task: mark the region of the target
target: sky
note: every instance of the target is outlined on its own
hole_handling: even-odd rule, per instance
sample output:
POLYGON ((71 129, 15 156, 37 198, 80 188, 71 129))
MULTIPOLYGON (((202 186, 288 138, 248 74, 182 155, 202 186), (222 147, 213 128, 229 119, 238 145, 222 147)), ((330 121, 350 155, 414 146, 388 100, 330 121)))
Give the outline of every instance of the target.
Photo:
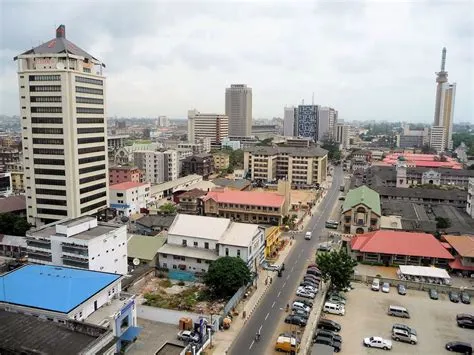
POLYGON ((43 1, 0 0, 0 114, 18 115, 19 109, 17 66, 12 57, 55 37, 55 27, 65 24, 67 38, 106 64, 108 116, 129 117, 154 117, 166 115, 172 118, 185 118, 189 109, 196 109, 202 112, 225 113, 225 88, 232 84, 246 84, 253 89, 253 118, 283 117, 284 106, 312 103, 313 92, 315 104, 334 107, 339 111, 339 117, 348 120, 378 120, 432 123, 436 91, 435 73, 440 67, 442 46, 447 46, 447 68, 450 82, 457 82, 454 122, 474 122, 474 0, 350 1, 247 0, 235 1, 135 1, 82 0, 43 1))

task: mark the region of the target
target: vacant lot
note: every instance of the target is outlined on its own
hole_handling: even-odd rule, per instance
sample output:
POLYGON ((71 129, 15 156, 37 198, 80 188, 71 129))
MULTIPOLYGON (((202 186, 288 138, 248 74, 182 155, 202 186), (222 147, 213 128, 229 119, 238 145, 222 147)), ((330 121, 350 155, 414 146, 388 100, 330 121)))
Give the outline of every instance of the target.
POLYGON ((447 342, 456 340, 474 342, 474 330, 457 328, 456 319, 456 313, 474 313, 474 305, 457 304, 450 302, 446 294, 440 295, 439 301, 431 300, 426 292, 409 290, 406 296, 398 295, 396 288, 391 287, 390 293, 374 292, 366 284, 354 284, 355 289, 347 293, 346 316, 327 315, 327 317, 340 323, 342 327, 341 335, 343 339, 341 354, 383 354, 384 350, 365 348, 362 343, 364 337, 379 336, 390 340, 392 324, 397 323, 405 324, 416 329, 418 336, 418 344, 414 345, 393 341, 393 347, 390 354, 439 354, 448 353, 444 347, 447 342), (407 308, 410 314, 411 319, 405 319, 388 316, 387 311, 389 305, 398 305, 407 308))

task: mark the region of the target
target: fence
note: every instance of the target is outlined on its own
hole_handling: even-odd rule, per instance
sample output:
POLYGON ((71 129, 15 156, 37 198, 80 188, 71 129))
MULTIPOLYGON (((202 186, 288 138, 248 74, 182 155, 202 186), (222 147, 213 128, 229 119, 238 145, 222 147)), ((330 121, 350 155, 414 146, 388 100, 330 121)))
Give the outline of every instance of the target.
POLYGON ((203 317, 210 319, 210 316, 202 314, 173 310, 162 308, 153 307, 144 305, 137 305, 137 317, 142 318, 153 321, 177 325, 178 327, 179 321, 182 317, 191 318, 195 322, 203 317))
POLYGON ((250 284, 249 285, 243 286, 236 291, 236 292, 224 307, 223 311, 223 315, 225 316, 239 303, 246 291, 250 284))

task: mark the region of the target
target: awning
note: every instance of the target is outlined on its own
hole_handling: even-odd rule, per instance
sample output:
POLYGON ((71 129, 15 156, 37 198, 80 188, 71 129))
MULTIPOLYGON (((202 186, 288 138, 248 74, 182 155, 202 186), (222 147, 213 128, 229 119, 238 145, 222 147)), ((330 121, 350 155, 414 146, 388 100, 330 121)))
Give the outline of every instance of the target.
POLYGON ((459 258, 457 258, 454 260, 449 262, 450 269, 457 270, 474 271, 474 267, 472 266, 463 266, 459 258))
POLYGON ((440 278, 445 279, 450 279, 450 277, 446 270, 434 267, 413 266, 411 265, 400 265, 399 268, 401 274, 413 276, 424 277, 440 278))
POLYGON ((137 337, 140 333, 142 329, 141 327, 135 327, 131 326, 120 336, 120 340, 125 341, 134 342, 137 337))

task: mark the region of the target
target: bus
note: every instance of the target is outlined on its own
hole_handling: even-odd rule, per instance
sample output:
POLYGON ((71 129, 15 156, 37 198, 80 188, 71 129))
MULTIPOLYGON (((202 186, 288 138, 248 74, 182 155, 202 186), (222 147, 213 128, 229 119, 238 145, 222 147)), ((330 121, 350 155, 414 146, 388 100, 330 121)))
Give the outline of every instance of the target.
POLYGON ((326 220, 325 226, 326 228, 333 229, 337 229, 339 225, 339 222, 337 221, 332 220, 328 220, 327 222, 326 220))

